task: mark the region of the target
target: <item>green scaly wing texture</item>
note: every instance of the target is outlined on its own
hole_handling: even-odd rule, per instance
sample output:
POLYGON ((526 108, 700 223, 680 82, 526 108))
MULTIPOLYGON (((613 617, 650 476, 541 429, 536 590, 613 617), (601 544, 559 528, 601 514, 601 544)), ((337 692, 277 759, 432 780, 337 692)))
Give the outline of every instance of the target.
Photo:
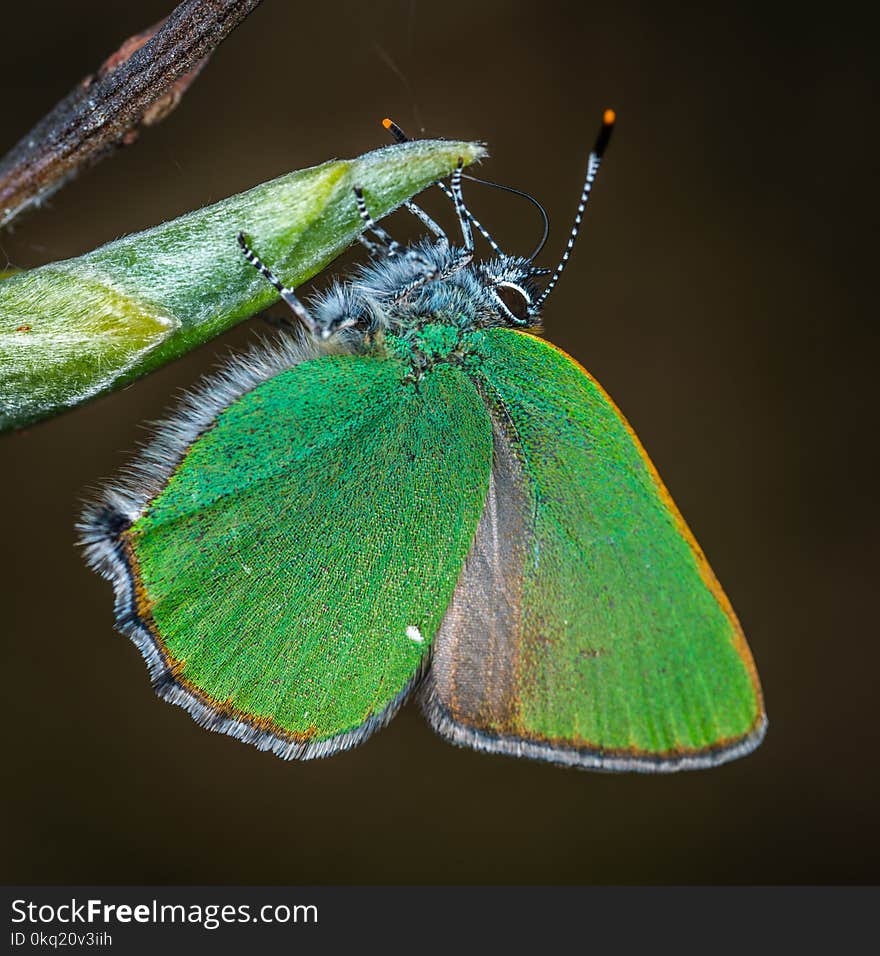
POLYGON ((135 587, 138 618, 149 629, 166 666, 164 696, 186 706, 200 722, 290 757, 318 757, 355 744, 392 715, 422 670, 482 512, 491 466, 492 432, 486 409, 469 378, 453 367, 440 368, 417 390, 403 384, 404 365, 393 359, 340 355, 311 359, 265 381, 223 410, 212 428, 195 441, 161 493, 123 536, 135 587))
POLYGON ((729 602, 631 429, 601 387, 573 360, 543 340, 504 328, 486 332, 477 382, 494 419, 495 453, 491 486, 474 545, 435 647, 432 673, 426 689, 426 713, 438 731, 458 743, 581 766, 612 770, 671 770, 713 765, 746 752, 759 744, 765 724, 761 694, 751 656, 729 602))

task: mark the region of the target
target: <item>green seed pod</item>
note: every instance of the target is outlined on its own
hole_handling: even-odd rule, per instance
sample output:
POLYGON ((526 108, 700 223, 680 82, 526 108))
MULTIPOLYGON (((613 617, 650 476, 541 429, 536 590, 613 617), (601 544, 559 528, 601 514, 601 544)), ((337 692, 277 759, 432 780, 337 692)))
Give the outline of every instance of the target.
POLYGON ((83 256, 14 274, 0 282, 0 431, 21 427, 122 386, 159 367, 270 305, 279 296, 244 259, 235 239, 239 231, 246 232, 260 254, 287 285, 295 287, 316 274, 352 242, 363 229, 352 191, 355 186, 363 187, 373 217, 380 218, 437 179, 451 173, 460 157, 468 164, 485 154, 479 144, 460 142, 422 141, 387 147, 349 161, 335 161, 286 175, 146 231, 117 240, 83 256))

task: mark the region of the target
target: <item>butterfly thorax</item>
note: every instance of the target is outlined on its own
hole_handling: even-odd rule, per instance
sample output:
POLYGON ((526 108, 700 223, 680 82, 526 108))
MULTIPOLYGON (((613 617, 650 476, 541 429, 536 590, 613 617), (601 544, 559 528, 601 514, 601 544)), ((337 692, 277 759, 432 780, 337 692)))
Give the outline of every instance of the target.
POLYGON ((412 256, 398 255, 379 258, 362 267, 349 282, 335 284, 312 304, 317 328, 338 334, 340 343, 356 351, 364 350, 379 331, 406 337, 412 331, 431 325, 451 326, 464 331, 506 326, 535 328, 540 319, 527 308, 537 296, 530 262, 520 257, 500 256, 485 262, 472 262, 463 249, 440 242, 423 241, 411 247, 412 256), (425 282, 426 271, 437 277, 425 282))
POLYGON ((482 346, 482 334, 480 330, 457 322, 440 322, 433 320, 378 336, 373 349, 378 353, 401 361, 405 368, 403 381, 417 385, 428 374, 440 365, 455 365, 468 372, 477 368, 484 350, 482 346))

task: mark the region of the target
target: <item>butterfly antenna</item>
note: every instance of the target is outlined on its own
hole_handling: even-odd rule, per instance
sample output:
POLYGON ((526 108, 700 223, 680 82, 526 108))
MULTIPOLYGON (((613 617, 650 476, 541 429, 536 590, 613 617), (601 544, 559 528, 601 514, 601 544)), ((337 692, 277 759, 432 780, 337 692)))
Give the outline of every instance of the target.
POLYGON ((386 117, 382 120, 382 124, 385 129, 389 131, 394 138, 399 143, 404 143, 409 141, 409 137, 404 132, 401 127, 392 120, 386 117))
MULTIPOLYGON (((503 257, 504 253, 488 231, 466 207, 463 213, 473 226, 483 237, 496 255, 503 257)), ((410 142, 409 137, 405 134, 401 127, 389 118, 384 118, 382 122, 383 127, 390 132, 398 143, 410 142)), ((446 184, 439 181, 436 184, 453 203, 458 207, 452 191, 446 184)), ((412 203, 407 202, 407 208, 423 221, 426 214, 412 203)), ((474 177, 466 176, 464 178, 472 179, 474 177)), ((479 182, 483 180, 474 180, 479 182)))
POLYGON ((607 147, 616 118, 614 111, 609 109, 605 111, 602 124, 593 148, 589 155, 585 180, 572 229, 563 255, 546 287, 532 308, 537 312, 543 305, 557 283, 569 259, 580 229, 584 211, 605 151, 607 147))

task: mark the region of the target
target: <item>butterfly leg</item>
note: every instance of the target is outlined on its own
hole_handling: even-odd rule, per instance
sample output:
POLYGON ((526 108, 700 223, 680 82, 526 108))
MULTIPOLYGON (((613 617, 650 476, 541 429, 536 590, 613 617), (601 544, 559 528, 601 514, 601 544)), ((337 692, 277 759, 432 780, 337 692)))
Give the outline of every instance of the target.
POLYGON ((244 234, 240 232, 237 236, 237 240, 246 260, 274 286, 282 298, 304 325, 311 331, 315 332, 315 322, 303 304, 296 296, 293 290, 285 286, 281 281, 262 261, 251 249, 244 234))
POLYGON ((471 254, 460 254, 453 258, 451 263, 441 271, 435 271, 429 274, 417 277, 398 290, 391 301, 399 302, 428 283, 433 281, 447 279, 469 264, 471 260, 471 254))
MULTIPOLYGON (((462 202, 461 209, 469 224, 481 234, 492 250, 496 255, 500 256, 504 255, 503 251, 486 228, 462 202)), ((457 212, 459 208, 456 202, 453 190, 443 182, 438 181, 436 184, 444 193, 456 206, 457 212)))
POLYGON ((408 210, 419 219, 436 238, 441 243, 448 247, 450 241, 443 229, 420 207, 411 201, 407 201, 405 205, 408 210))
MULTIPOLYGON (((496 255, 501 256, 504 254, 500 247, 488 231, 474 215, 466 207, 464 211, 471 225, 478 230, 496 255)), ((448 188, 442 184, 438 184, 446 190, 449 196, 448 188)))
MULTIPOLYGON (((461 193, 461 181, 463 161, 459 160, 457 168, 453 174, 450 192, 454 200, 463 236, 464 248, 453 257, 451 263, 441 271, 434 270, 416 278, 398 291, 394 301, 399 301, 429 282, 450 277, 468 265, 472 260, 474 252, 473 236, 470 226, 471 222, 461 193)), ((409 204, 423 222, 432 221, 419 207, 409 204)), ((438 231, 442 232, 435 223, 434 225, 438 231)))
MULTIPOLYGON (((386 250, 389 256, 400 255, 409 260, 418 263, 424 267, 427 272, 434 272, 433 267, 425 258, 413 250, 408 249, 394 239, 380 226, 374 220, 367 208, 362 189, 358 187, 354 187, 358 211, 366 227, 386 250)), ((375 242, 370 244, 375 246, 375 242)))
POLYGON ((463 164, 463 160, 459 159, 457 167, 452 176, 451 183, 451 191, 462 234, 465 253, 472 257, 474 250, 474 243, 470 220, 467 214, 467 209, 463 198, 461 186, 463 164))
POLYGON ((368 239, 363 235, 359 235, 358 240, 368 251, 371 255, 376 256, 380 254, 383 250, 383 247, 378 244, 368 239))
MULTIPOLYGON (((488 231, 468 209, 464 207, 464 213, 472 226, 481 234, 496 255, 500 256, 504 254, 499 246, 488 231)), ((383 122, 384 127, 389 130, 398 143, 402 143, 411 141, 398 124, 386 118, 383 122)), ((451 201, 455 202, 452 190, 443 182, 439 181, 435 183, 451 201)), ((411 204, 407 203, 409 209, 411 204)), ((430 228, 427 222, 425 223, 430 228)))

